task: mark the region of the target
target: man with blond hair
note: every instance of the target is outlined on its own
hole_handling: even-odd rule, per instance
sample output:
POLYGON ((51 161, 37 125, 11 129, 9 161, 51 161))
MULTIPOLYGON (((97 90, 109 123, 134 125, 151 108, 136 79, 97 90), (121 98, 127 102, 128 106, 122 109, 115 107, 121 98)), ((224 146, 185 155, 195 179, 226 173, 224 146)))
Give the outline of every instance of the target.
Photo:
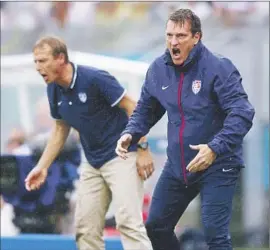
POLYGON ((67 138, 71 127, 78 131, 86 160, 82 166, 76 211, 75 216, 76 236, 77 245, 80 250, 104 250, 103 232, 106 212, 113 197, 116 209, 115 215, 117 227, 120 232, 124 249, 129 250, 152 250, 151 244, 147 236, 142 217, 143 187, 143 180, 148 178, 154 170, 152 157, 145 137, 141 138, 140 142, 131 148, 128 161, 123 161, 116 154, 114 149, 122 131, 125 127, 136 105, 116 79, 106 71, 90 67, 75 64, 70 61, 65 43, 56 37, 44 37, 36 43, 33 50, 36 69, 47 84, 47 93, 49 101, 51 114, 55 121, 51 136, 43 153, 36 167, 30 172, 25 181, 26 188, 30 191, 39 188, 45 181, 49 167, 59 154, 67 138))

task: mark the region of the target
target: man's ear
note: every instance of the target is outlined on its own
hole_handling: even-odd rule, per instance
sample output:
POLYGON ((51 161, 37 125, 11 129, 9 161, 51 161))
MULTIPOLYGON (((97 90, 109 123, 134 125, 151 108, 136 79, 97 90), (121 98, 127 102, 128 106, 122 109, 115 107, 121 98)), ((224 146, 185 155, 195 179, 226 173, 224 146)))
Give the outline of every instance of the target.
POLYGON ((194 36, 194 46, 199 42, 201 35, 199 32, 196 32, 194 36))
POLYGON ((58 58, 61 63, 61 65, 65 64, 65 55, 62 53, 61 52, 58 56, 58 58))

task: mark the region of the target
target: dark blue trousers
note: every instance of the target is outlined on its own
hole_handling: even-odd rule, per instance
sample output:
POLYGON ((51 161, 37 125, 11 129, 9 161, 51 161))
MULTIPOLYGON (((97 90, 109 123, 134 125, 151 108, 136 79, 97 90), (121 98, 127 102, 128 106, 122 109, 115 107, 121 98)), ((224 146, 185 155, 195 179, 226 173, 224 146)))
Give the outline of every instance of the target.
POLYGON ((232 202, 238 177, 240 173, 240 168, 235 168, 226 172, 220 169, 208 174, 202 175, 198 181, 186 187, 181 180, 173 175, 169 168, 165 167, 159 179, 154 192, 148 218, 146 225, 147 232, 152 244, 154 250, 179 250, 179 246, 177 238, 174 232, 175 226, 191 201, 199 194, 201 198, 201 215, 203 228, 206 240, 210 250, 232 250, 232 246, 229 231, 229 226, 232 209, 232 202))

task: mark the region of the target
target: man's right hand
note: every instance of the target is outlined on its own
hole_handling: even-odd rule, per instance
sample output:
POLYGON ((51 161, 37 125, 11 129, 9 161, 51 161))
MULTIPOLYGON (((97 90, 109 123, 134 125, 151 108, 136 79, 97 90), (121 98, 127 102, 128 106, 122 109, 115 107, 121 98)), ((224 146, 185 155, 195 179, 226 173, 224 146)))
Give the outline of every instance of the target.
POLYGON ((36 190, 40 188, 41 186, 45 181, 48 173, 48 169, 39 167, 40 166, 35 166, 28 175, 25 180, 25 186, 28 191, 36 190))
POLYGON ((127 159, 127 157, 128 147, 129 147, 132 140, 132 135, 130 134, 125 134, 118 140, 116 149, 115 150, 116 154, 122 158, 123 159, 127 159))

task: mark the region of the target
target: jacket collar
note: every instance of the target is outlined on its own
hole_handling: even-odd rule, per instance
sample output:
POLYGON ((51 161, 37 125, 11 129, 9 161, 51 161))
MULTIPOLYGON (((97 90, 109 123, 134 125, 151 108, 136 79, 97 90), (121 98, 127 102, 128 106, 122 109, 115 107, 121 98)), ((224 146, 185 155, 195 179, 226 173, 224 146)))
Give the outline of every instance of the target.
POLYGON ((78 68, 77 64, 76 64, 72 62, 70 62, 71 65, 73 69, 72 78, 72 79, 69 86, 67 88, 61 87, 63 86, 58 85, 61 90, 65 92, 67 92, 71 91, 74 87, 76 82, 77 76, 77 68, 78 68))
POLYGON ((192 49, 187 59, 186 59, 182 65, 178 65, 180 66, 174 64, 169 51, 167 48, 163 56, 164 62, 165 64, 173 66, 180 69, 181 71, 185 71, 189 69, 191 65, 193 65, 199 58, 204 47, 204 46, 200 40, 195 47, 192 49))
POLYGON ((69 89, 73 89, 77 78, 77 64, 75 64, 71 62, 70 62, 73 68, 73 73, 72 80, 70 84, 69 89))

